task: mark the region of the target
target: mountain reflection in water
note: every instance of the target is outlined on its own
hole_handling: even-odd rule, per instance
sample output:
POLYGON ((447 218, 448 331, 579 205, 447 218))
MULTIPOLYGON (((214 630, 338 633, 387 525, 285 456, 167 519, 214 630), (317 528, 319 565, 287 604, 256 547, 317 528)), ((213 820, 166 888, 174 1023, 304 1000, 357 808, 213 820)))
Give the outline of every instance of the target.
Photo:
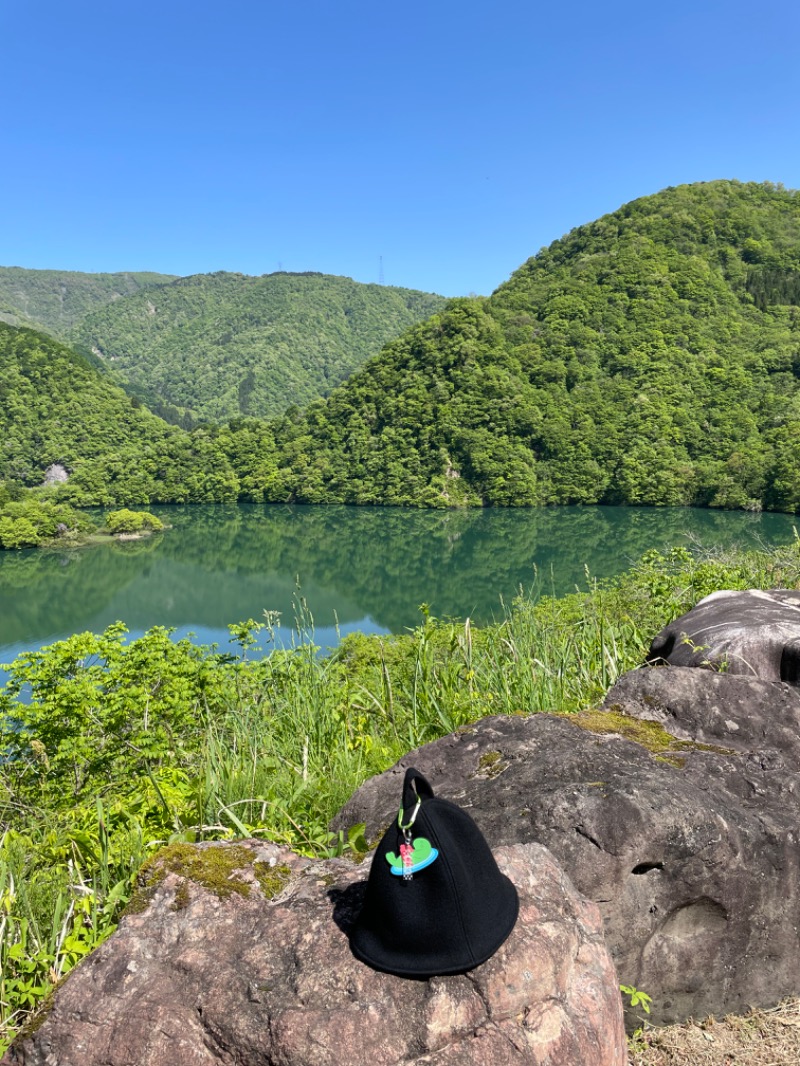
POLYGON ((416 625, 424 602, 437 617, 472 618, 477 625, 490 621, 522 590, 560 595, 586 585, 586 572, 599 579, 617 574, 637 561, 646 550, 695 541, 706 547, 752 546, 790 541, 796 516, 672 508, 561 507, 534 509, 431 511, 391 508, 233 505, 151 508, 172 527, 162 535, 141 541, 107 544, 66 551, 0 552, 0 663, 21 652, 83 630, 100 631, 118 618, 136 635, 155 625, 175 627, 180 635, 193 632, 199 641, 228 647, 228 624, 252 618, 262 620, 264 610, 280 612, 279 640, 289 643, 299 590, 314 618, 317 644, 335 644, 338 631, 398 632, 416 625))

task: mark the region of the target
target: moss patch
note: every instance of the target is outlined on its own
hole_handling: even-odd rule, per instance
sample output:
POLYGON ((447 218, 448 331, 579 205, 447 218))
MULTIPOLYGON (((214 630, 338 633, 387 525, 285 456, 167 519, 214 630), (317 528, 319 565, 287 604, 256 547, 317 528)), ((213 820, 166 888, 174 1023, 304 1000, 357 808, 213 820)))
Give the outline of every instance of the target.
POLYGON ((489 751, 480 756, 478 770, 475 775, 476 776, 488 779, 492 779, 498 776, 507 768, 509 764, 503 760, 501 752, 497 751, 489 751))
POLYGON ((176 912, 180 911, 188 907, 190 900, 189 890, 187 881, 183 880, 178 886, 171 909, 176 912))
POLYGON ((291 879, 291 869, 286 865, 271 865, 267 862, 257 860, 253 865, 255 877, 266 899, 273 899, 281 892, 291 879))
MULTIPOLYGON (((169 845, 163 848, 142 866, 138 875, 135 889, 124 915, 140 913, 149 905, 159 885, 169 873, 175 873, 201 886, 221 899, 226 899, 235 894, 248 897, 251 890, 250 883, 237 876, 235 872, 251 865, 254 856, 249 848, 239 845, 223 845, 201 849, 193 845, 182 843, 169 845)), ((176 893, 173 909, 178 910, 188 905, 188 890, 183 885, 176 893)))
POLYGON ((726 755, 734 755, 732 750, 692 741, 679 740, 663 728, 659 723, 635 718, 627 715, 618 710, 604 711, 588 709, 574 714, 560 714, 559 717, 567 718, 579 727, 598 734, 617 734, 642 746, 658 760, 681 769, 685 764, 685 758, 680 754, 694 751, 703 751, 726 755))

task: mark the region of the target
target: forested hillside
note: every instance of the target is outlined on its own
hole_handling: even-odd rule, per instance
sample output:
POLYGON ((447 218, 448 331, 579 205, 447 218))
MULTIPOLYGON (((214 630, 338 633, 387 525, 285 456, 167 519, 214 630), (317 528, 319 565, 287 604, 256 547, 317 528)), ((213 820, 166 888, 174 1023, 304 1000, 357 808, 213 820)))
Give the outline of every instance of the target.
POLYGON ((800 500, 800 195, 775 186, 721 181, 668 189, 577 229, 531 259, 488 299, 459 300, 394 342, 329 397, 276 429, 280 470, 267 497, 322 502, 524 505, 558 503, 682 504, 798 510, 800 500))
POLYGON ((72 330, 71 339, 103 356, 130 388, 148 405, 186 426, 198 421, 218 421, 245 415, 263 417, 281 414, 291 405, 302 406, 327 393, 391 339, 444 305, 443 297, 406 289, 360 284, 346 277, 281 272, 256 278, 225 272, 181 278, 155 291, 141 292, 104 306, 82 318, 72 330))
POLYGON ((60 497, 82 504, 142 503, 152 501, 235 499, 240 486, 223 453, 204 431, 190 435, 151 414, 82 356, 42 333, 0 323, 0 479, 26 486, 41 485, 47 466, 60 463, 70 474, 69 484, 61 488, 60 497))
MULTIPOLYGON (((699 505, 797 511, 800 503, 800 195, 770 185, 715 182, 665 190, 575 230, 527 262, 488 299, 457 299, 386 346, 325 399, 270 420, 243 418, 186 432, 153 416, 85 359, 34 332, 0 325, 0 476, 25 485, 40 485, 47 464, 60 461, 71 474, 59 497, 76 504, 251 500, 436 506, 583 503, 699 505)), ((116 304, 140 307, 175 292, 188 320, 201 319, 210 338, 214 314, 205 312, 206 279, 187 279, 116 304)), ((318 279, 280 276, 277 291, 285 301, 318 279)), ((241 285, 219 275, 217 309, 241 285)), ((324 322, 324 305, 312 303, 305 321, 324 322)), ((215 378, 209 365, 204 386, 210 396, 215 378)), ((239 381, 238 402, 253 396, 239 381)))
POLYGON ((0 267, 0 320, 13 325, 25 325, 42 330, 58 338, 65 339, 73 325, 91 311, 121 298, 174 280, 174 276, 146 272, 132 273, 98 274, 53 270, 35 270, 16 267, 0 267))

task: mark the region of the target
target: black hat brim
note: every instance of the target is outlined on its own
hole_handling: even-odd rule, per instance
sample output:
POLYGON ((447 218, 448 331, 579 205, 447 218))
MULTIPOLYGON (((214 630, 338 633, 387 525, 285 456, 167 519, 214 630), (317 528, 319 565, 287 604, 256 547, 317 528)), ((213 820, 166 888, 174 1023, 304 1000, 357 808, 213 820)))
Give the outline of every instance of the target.
POLYGON ((409 978, 426 979, 433 976, 455 975, 467 972, 486 962, 510 936, 518 918, 519 904, 517 892, 512 882, 502 874, 496 885, 496 896, 487 914, 486 934, 481 947, 470 948, 462 943, 460 951, 440 950, 434 942, 431 951, 422 954, 417 950, 412 954, 387 948, 385 937, 364 923, 358 923, 351 934, 350 945, 354 956, 374 969, 386 973, 409 978))

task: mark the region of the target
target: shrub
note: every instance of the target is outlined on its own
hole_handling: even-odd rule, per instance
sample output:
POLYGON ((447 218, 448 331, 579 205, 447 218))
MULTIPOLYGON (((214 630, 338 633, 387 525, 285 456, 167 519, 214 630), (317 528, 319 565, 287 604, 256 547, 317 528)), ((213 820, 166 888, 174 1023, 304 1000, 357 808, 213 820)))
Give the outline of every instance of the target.
POLYGON ((13 518, 7 516, 0 518, 0 547, 7 549, 18 549, 38 546, 40 540, 40 536, 32 522, 25 517, 13 518))
POLYGON ((111 534, 126 533, 135 533, 145 531, 160 531, 165 527, 159 518, 148 512, 135 512, 128 509, 122 509, 111 513, 106 517, 106 528, 111 534))

